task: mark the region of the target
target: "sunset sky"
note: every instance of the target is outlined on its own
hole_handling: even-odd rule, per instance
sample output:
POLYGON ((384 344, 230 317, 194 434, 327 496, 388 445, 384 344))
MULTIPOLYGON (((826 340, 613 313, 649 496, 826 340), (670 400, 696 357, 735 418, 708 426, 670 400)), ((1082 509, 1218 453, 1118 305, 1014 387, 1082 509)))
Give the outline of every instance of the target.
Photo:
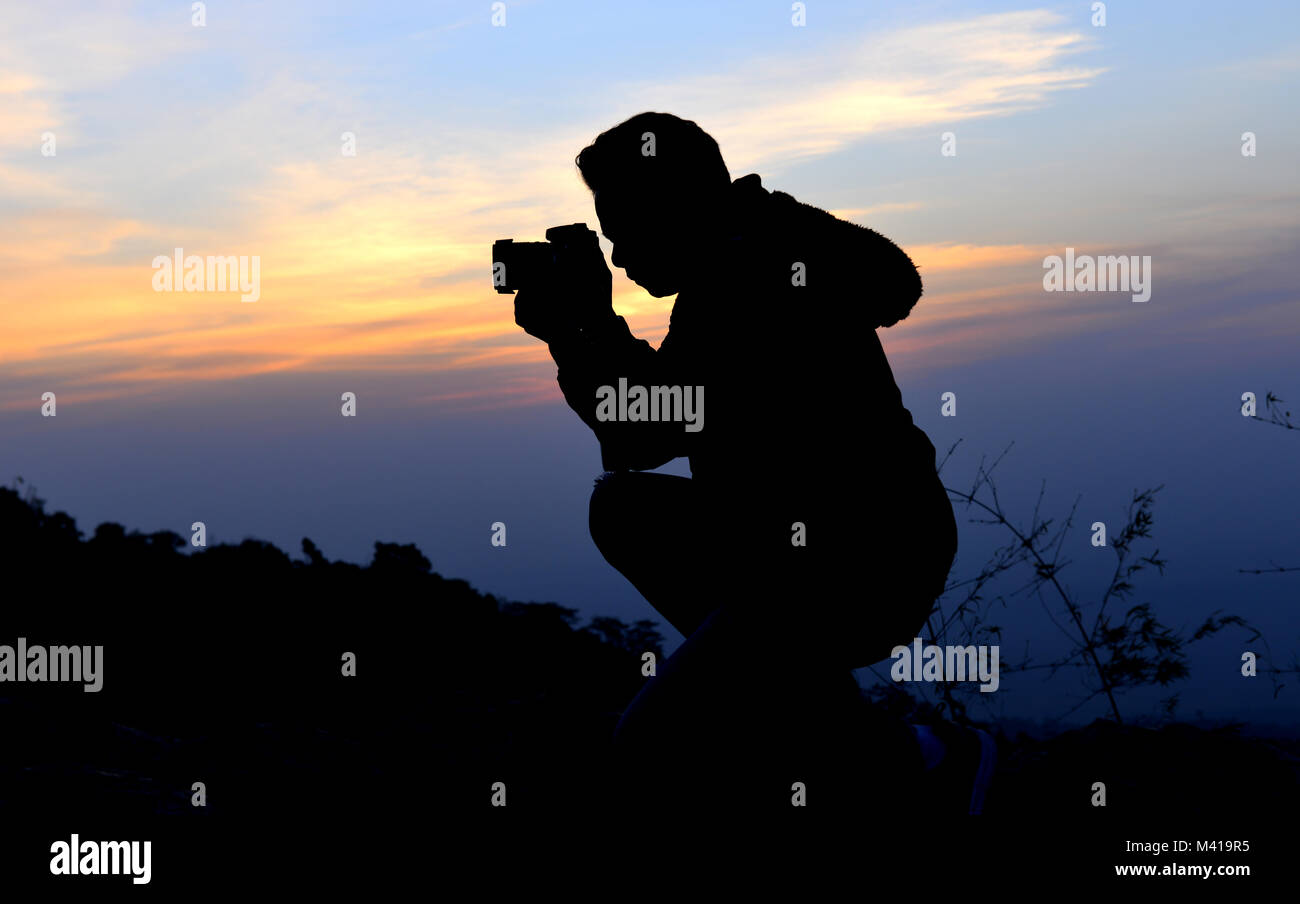
MULTIPOLYGON (((880 334, 910 410, 941 452, 961 438, 949 485, 970 483, 978 457, 1017 444, 1004 466, 1007 501, 1026 516, 1044 478, 1060 515, 1083 493, 1080 523, 1122 515, 1132 489, 1164 483, 1155 531, 1171 570, 1151 588, 1180 624, 1232 606, 1268 629, 1275 653, 1300 649, 1294 576, 1239 576, 1236 568, 1300 564, 1296 528, 1300 434, 1243 421, 1240 393, 1300 395, 1300 122, 1300 8, 1288 3, 1237 4, 1225 28, 1222 3, 1109 3, 1103 28, 1086 2, 1044 5, 808 2, 806 27, 792 26, 790 3, 576 3, 506 0, 504 27, 493 27, 491 3, 213 2, 197 28, 188 2, 4 4, 0 14, 0 481, 20 474, 89 533, 102 520, 183 533, 203 519, 212 543, 262 537, 295 554, 304 535, 333 557, 366 562, 373 541, 417 542, 441 572, 511 599, 554 600, 589 613, 648 618, 655 614, 599 557, 586 534, 586 500, 600 461, 594 440, 561 399, 546 348, 514 326, 510 300, 490 287, 490 244, 504 236, 538 240, 549 225, 597 220, 572 158, 601 131, 644 109, 692 118, 717 138, 730 170, 886 234, 918 262, 926 292, 910 318, 880 334), (1043 259, 1065 251, 1152 257, 1152 299, 1135 305, 1126 293, 1045 293, 1043 259), (197 253, 260 258, 260 299, 242 304, 237 292, 154 292, 154 257, 197 253), (508 522, 508 548, 490 548, 488 525, 508 522), (939 417, 939 393, 958 393, 958 418, 939 417), (358 393, 358 418, 339 417, 340 394, 358 393), (39 416, 44 392, 57 393, 57 418, 39 416), (955 133, 956 156, 941 155, 942 133, 955 133), (1242 156, 1243 132, 1256 134, 1257 155, 1242 156)), ((615 270, 615 306, 639 336, 659 342, 672 302, 652 298, 615 270)), ((1196 698, 1207 714, 1254 706, 1269 719, 1296 716, 1300 692, 1278 702, 1200 679, 1196 698)), ((991 531, 961 517, 963 546, 954 575, 977 568, 991 531)), ((1079 532, 1076 567, 1081 590, 1105 571, 1079 532)), ((1031 713, 1053 709, 1026 686, 1006 705, 1031 713)), ((1210 675, 1239 650, 1225 642, 1193 671, 1210 675)))

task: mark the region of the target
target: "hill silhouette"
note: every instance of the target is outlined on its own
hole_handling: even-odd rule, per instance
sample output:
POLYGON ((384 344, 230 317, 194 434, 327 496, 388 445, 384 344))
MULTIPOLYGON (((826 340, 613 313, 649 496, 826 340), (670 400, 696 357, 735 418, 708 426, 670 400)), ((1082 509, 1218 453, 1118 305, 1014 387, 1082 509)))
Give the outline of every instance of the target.
POLYGON ((10 741, 0 754, 0 809, 124 818, 168 813, 188 818, 330 815, 435 806, 440 813, 467 815, 489 811, 492 782, 506 782, 510 810, 574 806, 583 792, 601 800, 605 746, 622 709, 641 686, 641 653, 662 655, 661 638, 650 620, 630 625, 605 616, 579 626, 576 610, 555 604, 504 601, 434 572, 430 560, 414 546, 378 542, 368 566, 328 560, 308 538, 297 561, 272 544, 253 540, 184 552, 188 541, 173 532, 140 533, 111 522, 99 525, 88 539, 65 512, 47 513, 42 499, 0 488, 0 548, 5 552, 8 607, 3 645, 103 645, 103 690, 94 694, 67 683, 0 683, 0 715, 10 741), (207 807, 191 806, 192 783, 205 782, 207 807), (342 675, 343 653, 356 656, 356 676, 342 675))
MULTIPOLYGON (((437 573, 418 547, 379 542, 368 566, 329 560, 306 538, 300 560, 256 539, 184 553, 187 541, 173 532, 142 533, 105 522, 88 539, 67 514, 46 512, 42 500, 0 487, 0 532, 8 604, 1 643, 103 645, 103 690, 86 694, 78 684, 0 682, 0 717, 9 743, 0 746, 0 809, 120 820, 170 814, 190 823, 221 817, 307 821, 365 813, 434 812, 453 824, 489 814, 492 783, 505 781, 510 812, 575 815, 618 804, 618 777, 607 770, 609 740, 620 713, 642 685, 641 653, 663 651, 654 622, 598 617, 580 626, 575 610, 553 603, 507 602, 437 573), (195 781, 206 787, 207 807, 190 805, 195 781), (356 677, 342 675, 343 653, 356 654, 356 677)), ((1300 751, 1296 742, 1245 737, 1230 727, 1214 731, 1176 723, 1160 730, 1098 723, 1044 740, 999 732, 1000 762, 987 809, 995 817, 1088 815, 1088 820, 1273 812, 1300 805, 1300 751), (1104 812, 1091 807, 1089 787, 1100 779, 1112 790, 1104 812)), ((919 722, 931 718, 895 687, 886 698, 919 722)))

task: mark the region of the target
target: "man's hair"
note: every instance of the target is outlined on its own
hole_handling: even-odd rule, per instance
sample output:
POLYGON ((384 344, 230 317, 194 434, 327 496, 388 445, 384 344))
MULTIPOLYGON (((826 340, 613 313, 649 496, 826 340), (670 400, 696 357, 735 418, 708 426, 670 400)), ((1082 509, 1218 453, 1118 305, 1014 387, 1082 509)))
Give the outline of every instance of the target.
POLYGON ((645 112, 632 117, 604 132, 578 154, 575 160, 584 181, 590 190, 621 193, 625 188, 641 193, 684 192, 703 197, 719 194, 732 182, 716 141, 696 123, 667 113, 645 112))

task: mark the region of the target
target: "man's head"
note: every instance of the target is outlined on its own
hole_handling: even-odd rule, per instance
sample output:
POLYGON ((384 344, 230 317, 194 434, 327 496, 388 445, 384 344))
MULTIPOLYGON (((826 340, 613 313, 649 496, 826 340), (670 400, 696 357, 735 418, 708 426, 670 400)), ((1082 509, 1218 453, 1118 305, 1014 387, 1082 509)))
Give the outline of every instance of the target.
POLYGON ((639 114, 602 133, 574 159, 593 196, 602 232, 613 244, 612 264, 625 269, 629 277, 658 298, 678 293, 706 263, 711 236, 725 205, 731 178, 715 140, 695 123, 669 114, 648 112, 639 114))

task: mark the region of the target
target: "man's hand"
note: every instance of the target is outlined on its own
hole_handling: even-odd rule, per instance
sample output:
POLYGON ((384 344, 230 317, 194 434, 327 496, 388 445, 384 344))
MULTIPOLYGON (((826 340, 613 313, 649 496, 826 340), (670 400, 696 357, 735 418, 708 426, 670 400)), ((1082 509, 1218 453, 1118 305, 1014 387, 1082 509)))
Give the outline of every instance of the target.
POLYGON ((573 319, 579 330, 602 324, 616 316, 612 307, 612 274, 601 251, 596 233, 588 229, 589 242, 584 242, 572 248, 571 253, 563 258, 564 266, 559 278, 569 292, 573 319))
POLYGON ((591 241, 574 247, 565 255, 551 285, 518 290, 515 296, 515 321, 526 332, 548 343, 559 339, 575 337, 583 330, 604 326, 617 317, 612 307, 612 274, 604 258, 594 232, 590 232, 591 241))
POLYGON ((575 336, 579 330, 567 310, 566 299, 557 298, 551 291, 543 289, 519 289, 514 296, 515 322, 527 333, 549 344, 557 340, 575 336))

